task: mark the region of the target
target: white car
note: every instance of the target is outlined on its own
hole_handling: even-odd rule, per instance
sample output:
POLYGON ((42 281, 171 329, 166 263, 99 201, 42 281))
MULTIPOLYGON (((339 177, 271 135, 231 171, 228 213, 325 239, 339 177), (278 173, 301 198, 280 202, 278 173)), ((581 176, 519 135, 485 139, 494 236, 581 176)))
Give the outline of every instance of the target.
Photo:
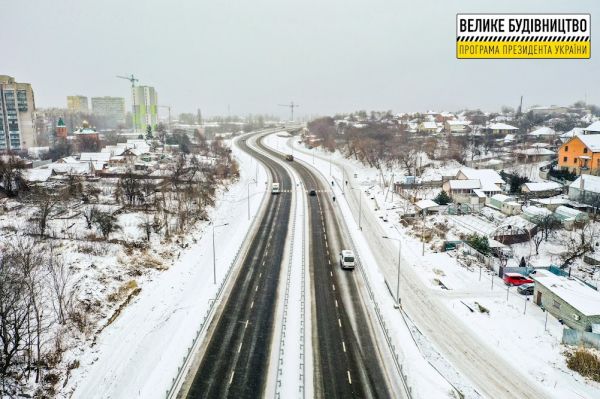
POLYGON ((340 266, 344 269, 354 269, 355 265, 355 257, 353 251, 349 250, 342 250, 340 253, 340 266))

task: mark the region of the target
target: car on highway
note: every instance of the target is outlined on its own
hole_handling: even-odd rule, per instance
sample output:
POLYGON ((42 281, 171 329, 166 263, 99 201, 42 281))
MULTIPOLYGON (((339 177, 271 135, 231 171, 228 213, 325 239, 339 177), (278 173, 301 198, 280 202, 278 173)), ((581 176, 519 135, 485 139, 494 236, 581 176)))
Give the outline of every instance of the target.
POLYGON ((280 192, 280 184, 278 182, 274 182, 273 184, 272 182, 272 194, 279 194, 280 192))
POLYGON ((289 161, 293 161, 294 159, 293 155, 289 154, 288 153, 285 157, 286 160, 289 161))
POLYGON ((339 255, 340 255, 340 265, 342 269, 354 269, 355 265, 355 257, 353 251, 349 250, 342 250, 339 255))
POLYGON ((517 292, 522 295, 533 295, 534 291, 534 284, 530 283, 526 283, 517 287, 517 292))
POLYGON ((312 196, 316 196, 316 191, 315 189, 311 189, 309 192, 309 195, 312 196))
POLYGON ((533 282, 534 281, 526 277, 519 273, 508 272, 503 274, 503 280, 506 285, 513 286, 519 286, 525 284, 532 284, 533 282))

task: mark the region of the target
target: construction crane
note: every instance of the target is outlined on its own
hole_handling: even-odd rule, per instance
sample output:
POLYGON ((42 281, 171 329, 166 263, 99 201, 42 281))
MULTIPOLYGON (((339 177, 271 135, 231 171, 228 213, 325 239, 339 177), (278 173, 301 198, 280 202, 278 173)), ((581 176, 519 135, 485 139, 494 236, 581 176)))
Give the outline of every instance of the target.
POLYGON ((115 77, 127 80, 131 82, 132 92, 132 126, 135 133, 136 130, 136 118, 135 114, 136 114, 135 94, 133 89, 135 88, 135 83, 139 81, 132 73, 130 76, 126 76, 118 75, 115 77))
POLYGON ((299 106, 299 104, 295 104, 293 101, 289 103, 291 104, 277 104, 280 106, 289 107, 291 112, 291 120, 293 123, 294 117, 294 108, 300 107, 299 106))

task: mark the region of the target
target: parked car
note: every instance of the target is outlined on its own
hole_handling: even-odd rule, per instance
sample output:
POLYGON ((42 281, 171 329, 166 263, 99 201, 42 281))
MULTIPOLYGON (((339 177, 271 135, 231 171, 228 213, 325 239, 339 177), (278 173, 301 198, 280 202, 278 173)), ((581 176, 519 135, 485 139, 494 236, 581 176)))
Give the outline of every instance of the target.
POLYGON ((522 295, 533 295, 534 289, 534 284, 530 283, 526 283, 519 286, 517 288, 518 293, 522 295))
POLYGON ((309 195, 312 196, 316 196, 316 191, 315 189, 311 189, 309 192, 309 195))
POLYGON ((509 273, 504 273, 503 280, 506 285, 513 286, 519 286, 525 284, 532 284, 533 282, 534 281, 518 273, 514 273, 508 272, 509 273))

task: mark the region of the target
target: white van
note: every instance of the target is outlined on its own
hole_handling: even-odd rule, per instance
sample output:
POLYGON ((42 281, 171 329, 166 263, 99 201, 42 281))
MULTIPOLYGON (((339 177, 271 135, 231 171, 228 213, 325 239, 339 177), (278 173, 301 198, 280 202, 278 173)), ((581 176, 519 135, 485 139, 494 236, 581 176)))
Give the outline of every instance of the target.
POLYGON ((353 251, 349 250, 342 250, 340 253, 340 266, 344 269, 354 269, 355 265, 355 257, 353 251))
POLYGON ((280 192, 280 184, 278 183, 272 183, 272 194, 279 194, 280 192))

